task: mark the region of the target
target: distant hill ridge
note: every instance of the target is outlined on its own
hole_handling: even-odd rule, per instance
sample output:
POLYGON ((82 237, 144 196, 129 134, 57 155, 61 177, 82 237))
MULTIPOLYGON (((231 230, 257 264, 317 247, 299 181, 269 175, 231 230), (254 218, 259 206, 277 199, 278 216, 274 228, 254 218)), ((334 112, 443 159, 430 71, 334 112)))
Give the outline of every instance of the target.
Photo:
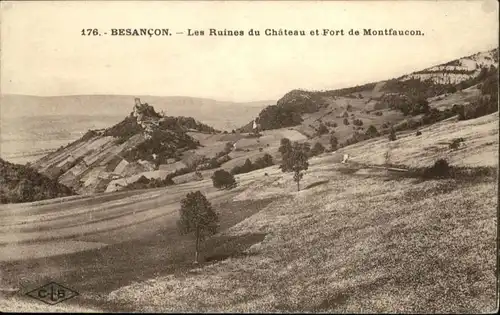
POLYGON ((35 96, 25 95, 3 94, 0 98, 0 114, 3 118, 29 116, 31 117, 52 115, 56 116, 81 115, 122 117, 128 115, 130 100, 137 97, 144 101, 154 105, 157 112, 163 111, 172 116, 184 116, 193 118, 217 129, 231 130, 236 128, 248 121, 267 105, 277 101, 272 100, 241 102, 220 101, 211 99, 179 96, 117 95, 79 95, 57 96, 35 96))
MULTIPOLYGON (((267 130, 298 126, 304 122, 309 114, 317 113, 327 109, 332 110, 341 110, 345 99, 358 99, 368 97, 366 109, 373 109, 372 105, 385 95, 393 93, 407 96, 411 94, 415 98, 430 98, 447 93, 451 93, 471 87, 483 81, 498 68, 498 48, 492 50, 478 53, 425 69, 387 81, 369 83, 352 87, 326 91, 292 90, 286 94, 273 105, 269 105, 260 112, 256 118, 263 130, 267 130)), ((242 132, 250 132, 253 125, 252 121, 237 129, 242 132)))

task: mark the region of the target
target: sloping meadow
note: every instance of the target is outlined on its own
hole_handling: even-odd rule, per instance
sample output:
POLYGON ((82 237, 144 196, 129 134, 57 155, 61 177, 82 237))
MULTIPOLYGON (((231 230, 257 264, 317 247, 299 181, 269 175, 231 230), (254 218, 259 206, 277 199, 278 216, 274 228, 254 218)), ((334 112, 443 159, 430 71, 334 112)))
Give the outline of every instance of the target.
MULTIPOLYGON (((490 179, 466 183, 450 179, 422 181, 410 178, 394 179, 387 177, 355 172, 351 174, 341 171, 341 166, 332 164, 330 155, 311 160, 311 168, 304 177, 303 187, 311 187, 298 192, 287 189, 285 193, 293 198, 270 203, 266 208, 222 233, 235 236, 256 233, 266 233, 264 240, 250 247, 246 256, 228 259, 183 273, 161 277, 123 287, 108 295, 108 302, 128 304, 141 311, 221 311, 242 312, 275 311, 363 312, 491 312, 495 306, 495 247, 497 183, 490 179)), ((262 185, 272 190, 277 181, 286 186, 294 186, 290 176, 271 170, 262 185)), ((239 195, 239 198, 259 198, 260 189, 255 194, 239 195)))

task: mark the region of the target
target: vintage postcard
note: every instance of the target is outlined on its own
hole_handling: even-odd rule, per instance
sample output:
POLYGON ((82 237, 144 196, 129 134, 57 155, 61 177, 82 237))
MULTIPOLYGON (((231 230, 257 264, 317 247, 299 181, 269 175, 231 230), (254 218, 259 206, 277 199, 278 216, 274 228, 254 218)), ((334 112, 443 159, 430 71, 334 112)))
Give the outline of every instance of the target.
POLYGON ((495 313, 498 309, 498 193, 499 123, 498 111, 499 3, 494 0, 468 1, 1 1, 0 136, 0 312, 69 312, 388 313, 495 313))

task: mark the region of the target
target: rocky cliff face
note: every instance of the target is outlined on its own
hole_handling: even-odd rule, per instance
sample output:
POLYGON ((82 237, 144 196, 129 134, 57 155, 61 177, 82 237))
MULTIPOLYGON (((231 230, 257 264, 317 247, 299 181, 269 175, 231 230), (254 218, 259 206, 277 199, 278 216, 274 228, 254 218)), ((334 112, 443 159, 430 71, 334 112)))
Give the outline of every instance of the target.
POLYGON ((190 129, 173 117, 165 117, 157 113, 151 105, 141 103, 137 98, 133 110, 129 116, 119 123, 109 128, 101 130, 91 130, 78 140, 34 162, 32 166, 42 173, 82 194, 118 190, 144 175, 148 178, 163 178, 176 169, 164 166, 177 162, 184 152, 199 147, 199 142, 191 137, 187 133, 190 129))
POLYGON ((437 84, 457 84, 461 82, 475 78, 479 76, 483 68, 488 68, 492 66, 497 66, 498 62, 498 48, 490 51, 477 53, 469 56, 454 60, 444 64, 439 65, 406 75, 399 79, 403 81, 413 79, 418 79, 423 81, 430 80, 437 84))

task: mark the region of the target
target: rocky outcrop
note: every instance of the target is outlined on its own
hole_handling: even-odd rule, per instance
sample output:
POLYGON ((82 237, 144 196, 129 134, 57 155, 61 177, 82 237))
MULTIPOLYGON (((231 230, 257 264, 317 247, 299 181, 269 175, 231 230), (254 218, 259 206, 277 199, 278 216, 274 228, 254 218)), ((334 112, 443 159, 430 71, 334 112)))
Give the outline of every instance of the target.
POLYGON ((418 79, 422 81, 430 80, 437 84, 455 84, 478 77, 480 75, 483 68, 488 68, 498 65, 498 48, 490 51, 478 53, 429 68, 404 76, 399 79, 403 81, 413 79, 418 79))
MULTIPOLYGON (((107 129, 89 131, 83 137, 61 149, 48 155, 33 163, 34 168, 52 179, 71 188, 80 193, 87 194, 98 192, 118 190, 144 176, 148 178, 165 178, 170 172, 174 172, 179 167, 172 167, 167 170, 160 170, 160 165, 166 165, 179 159, 186 150, 196 149, 200 143, 187 134, 188 129, 177 123, 171 123, 176 118, 164 117, 156 112, 153 107, 147 104, 142 104, 140 100, 136 98, 134 107, 129 116, 119 123, 107 129)), ((196 124, 203 125, 197 122, 193 120, 196 124)), ((187 121, 184 117, 182 121, 187 121)))

